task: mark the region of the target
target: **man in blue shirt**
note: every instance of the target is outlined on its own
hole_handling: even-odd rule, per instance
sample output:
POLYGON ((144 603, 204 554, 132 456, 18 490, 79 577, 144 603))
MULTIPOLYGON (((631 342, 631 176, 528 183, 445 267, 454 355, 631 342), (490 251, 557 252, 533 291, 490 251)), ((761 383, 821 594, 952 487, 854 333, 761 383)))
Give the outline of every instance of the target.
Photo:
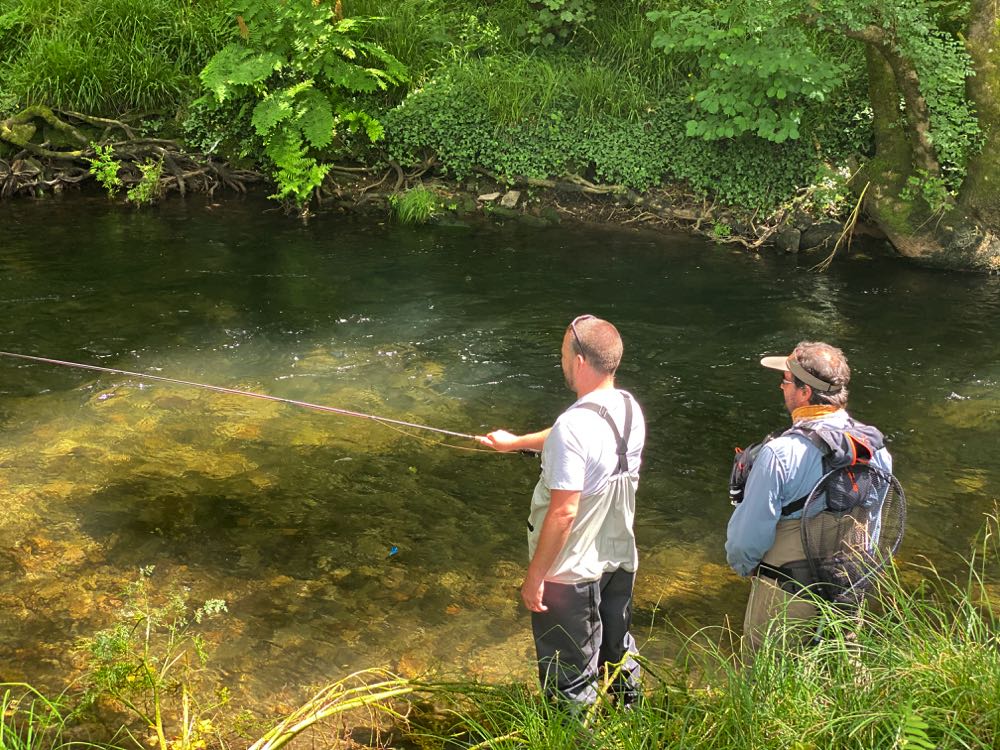
MULTIPOLYGON (((769 627, 782 613, 788 623, 804 626, 803 640, 812 637, 814 629, 810 624, 817 614, 817 608, 809 599, 800 595, 794 585, 784 585, 773 577, 759 574, 761 562, 771 568, 806 559, 801 539, 802 510, 783 514, 783 508, 807 496, 823 475, 823 453, 802 433, 783 434, 766 443, 761 449, 748 476, 742 501, 737 507, 728 523, 726 552, 729 565, 740 575, 751 579, 751 590, 744 621, 744 643, 751 653, 759 648, 769 627)), ((846 410, 850 369, 842 350, 822 342, 800 342, 789 357, 765 357, 761 361, 762 366, 782 371, 781 387, 785 404, 794 425, 805 427, 847 427, 850 418, 846 410)), ((870 464, 891 474, 892 462, 888 451, 883 447, 874 453, 870 464)))

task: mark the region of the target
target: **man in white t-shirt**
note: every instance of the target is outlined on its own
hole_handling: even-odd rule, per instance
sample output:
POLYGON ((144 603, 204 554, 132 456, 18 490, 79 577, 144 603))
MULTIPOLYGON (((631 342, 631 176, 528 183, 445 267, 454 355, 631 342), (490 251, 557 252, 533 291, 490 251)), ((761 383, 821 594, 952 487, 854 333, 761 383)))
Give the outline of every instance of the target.
POLYGON ((587 705, 597 700, 599 679, 605 668, 617 676, 610 691, 625 705, 639 699, 639 669, 636 644, 630 632, 633 584, 638 561, 634 532, 635 496, 646 429, 641 409, 629 393, 615 388, 614 377, 623 352, 622 339, 613 324, 586 314, 571 321, 562 340, 561 363, 567 385, 579 398, 549 429, 521 436, 500 429, 477 439, 498 451, 531 450, 542 451, 542 472, 532 498, 528 524, 529 567, 520 594, 530 612, 542 686, 548 695, 587 705))

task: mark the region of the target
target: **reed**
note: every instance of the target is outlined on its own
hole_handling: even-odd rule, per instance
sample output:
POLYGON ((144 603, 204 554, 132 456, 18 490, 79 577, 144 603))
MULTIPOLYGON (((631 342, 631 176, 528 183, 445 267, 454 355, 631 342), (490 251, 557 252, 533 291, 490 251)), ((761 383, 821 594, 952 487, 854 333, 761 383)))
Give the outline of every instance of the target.
POLYGON ((440 199, 434 191, 422 185, 418 185, 402 193, 392 195, 390 201, 400 221, 405 224, 421 224, 426 223, 438 213, 440 206, 440 199))

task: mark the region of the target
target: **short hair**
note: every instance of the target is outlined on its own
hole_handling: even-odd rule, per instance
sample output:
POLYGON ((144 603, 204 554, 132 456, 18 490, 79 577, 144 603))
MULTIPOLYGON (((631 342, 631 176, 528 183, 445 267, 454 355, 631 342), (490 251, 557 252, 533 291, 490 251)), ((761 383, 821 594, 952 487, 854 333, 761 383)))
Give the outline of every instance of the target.
POLYGON ((623 345, 621 337, 615 326, 606 320, 594 317, 580 319, 566 328, 566 333, 570 338, 572 348, 575 354, 580 354, 596 370, 606 375, 614 375, 620 363, 623 352, 623 345), (576 335, 572 332, 575 328, 576 335))
MULTIPOLYGON (((791 356, 808 372, 833 386, 840 386, 836 392, 823 392, 813 387, 809 403, 817 405, 831 405, 840 408, 846 407, 848 399, 848 384, 852 375, 846 358, 842 351, 838 348, 823 342, 813 342, 803 341, 796 346, 791 356)), ((796 386, 809 385, 793 375, 796 386)))

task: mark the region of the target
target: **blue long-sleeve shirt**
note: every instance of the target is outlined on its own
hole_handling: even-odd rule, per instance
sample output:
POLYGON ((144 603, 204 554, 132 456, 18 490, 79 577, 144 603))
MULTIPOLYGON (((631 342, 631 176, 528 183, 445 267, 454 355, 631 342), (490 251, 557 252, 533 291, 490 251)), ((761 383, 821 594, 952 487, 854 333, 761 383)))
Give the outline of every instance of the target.
MULTIPOLYGON (((807 495, 823 475, 821 451, 803 435, 791 434, 776 438, 765 445, 756 458, 746 484, 743 502, 738 505, 730 519, 727 530, 726 554, 728 563, 740 576, 747 576, 754 570, 774 543, 777 523, 782 520, 781 510, 784 506, 807 495)), ((849 417, 846 411, 842 409, 817 419, 808 420, 810 424, 823 423, 833 426, 846 426, 849 417)), ((882 448, 873 455, 872 464, 888 473, 892 471, 892 459, 887 450, 882 448)), ((801 510, 784 517, 788 519, 801 518, 801 510)))

